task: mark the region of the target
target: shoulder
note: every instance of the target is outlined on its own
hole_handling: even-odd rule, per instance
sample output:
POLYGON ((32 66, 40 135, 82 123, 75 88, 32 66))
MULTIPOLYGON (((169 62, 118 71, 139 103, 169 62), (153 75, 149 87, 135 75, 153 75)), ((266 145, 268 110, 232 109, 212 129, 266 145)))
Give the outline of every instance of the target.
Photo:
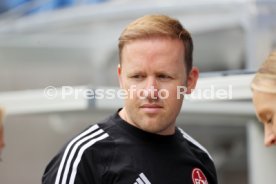
POLYGON ((70 183, 76 181, 82 175, 86 176, 82 178, 91 178, 87 181, 91 182, 93 180, 100 180, 100 173, 104 173, 110 163, 112 159, 115 146, 113 137, 112 136, 112 130, 115 125, 111 122, 110 118, 107 118, 106 120, 90 126, 80 133, 71 139, 51 161, 46 168, 43 178, 43 183, 51 183, 68 182, 70 183), (95 176, 94 179, 90 177, 95 176))
POLYGON ((196 140, 187 133, 182 129, 178 127, 178 129, 181 133, 184 138, 185 139, 189 142, 188 143, 192 149, 196 151, 204 154, 208 156, 210 160, 211 159, 213 162, 213 159, 205 147, 203 146, 196 140))
POLYGON ((181 133, 183 137, 188 143, 189 148, 193 153, 193 154, 200 162, 205 169, 207 169, 210 174, 214 180, 215 182, 217 177, 217 176, 213 158, 211 156, 205 147, 204 147, 197 141, 184 131, 180 128, 177 129, 181 132, 181 133))
POLYGON ((106 151, 110 152, 115 145, 114 136, 113 137, 114 128, 116 128, 115 124, 112 122, 111 118, 108 118, 98 123, 91 125, 68 142, 63 150, 63 157, 67 157, 66 155, 70 154, 79 159, 84 155, 82 154, 90 153, 92 152, 95 156, 97 152, 101 153, 98 155, 103 155, 104 151, 106 151))
POLYGON ((95 124, 93 124, 88 127, 80 133, 71 139, 65 146, 64 150, 64 154, 66 154, 69 150, 71 153, 78 150, 79 154, 80 154, 85 151, 98 145, 98 144, 107 143, 111 143, 112 139, 110 135, 110 130, 113 126, 109 119, 107 119, 103 121, 95 124))

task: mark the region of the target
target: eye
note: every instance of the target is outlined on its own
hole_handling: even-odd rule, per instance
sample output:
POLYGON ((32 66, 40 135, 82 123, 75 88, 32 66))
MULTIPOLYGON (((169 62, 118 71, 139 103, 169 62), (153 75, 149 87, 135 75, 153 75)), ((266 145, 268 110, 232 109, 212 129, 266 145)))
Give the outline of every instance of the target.
POLYGON ((144 78, 144 76, 140 74, 135 74, 129 77, 135 79, 140 79, 144 78))
POLYGON ((259 114, 259 118, 261 119, 259 119, 262 123, 267 124, 272 124, 273 122, 274 114, 269 111, 263 111, 259 114))
POLYGON ((271 125, 273 122, 273 117, 271 116, 267 117, 262 121, 266 124, 269 125, 271 125))
POLYGON ((273 122, 273 117, 269 118, 268 118, 266 122, 268 124, 272 124, 273 122))
POLYGON ((173 78, 168 75, 164 74, 160 74, 159 76, 158 74, 158 78, 163 79, 170 79, 173 78))
POLYGON ((140 75, 134 75, 133 78, 142 78, 142 76, 140 75))

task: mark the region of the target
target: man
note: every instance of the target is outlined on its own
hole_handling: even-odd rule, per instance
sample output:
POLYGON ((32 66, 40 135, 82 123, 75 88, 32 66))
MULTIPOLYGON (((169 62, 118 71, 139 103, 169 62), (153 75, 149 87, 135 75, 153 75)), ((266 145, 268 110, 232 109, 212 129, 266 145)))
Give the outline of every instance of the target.
POLYGON ((215 167, 211 158, 206 150, 197 142, 182 130, 176 127, 175 123, 183 102, 183 96, 178 94, 178 87, 184 87, 187 94, 195 87, 198 76, 198 69, 192 66, 192 57, 193 45, 191 36, 176 19, 161 15, 148 15, 140 18, 128 25, 119 38, 119 46, 120 64, 118 68, 120 87, 128 92, 128 97, 124 102, 124 107, 112 116, 98 124, 93 125, 73 139, 69 143, 48 165, 43 177, 43 183, 52 184, 68 183, 89 184, 144 184, 199 184, 217 184, 215 167))

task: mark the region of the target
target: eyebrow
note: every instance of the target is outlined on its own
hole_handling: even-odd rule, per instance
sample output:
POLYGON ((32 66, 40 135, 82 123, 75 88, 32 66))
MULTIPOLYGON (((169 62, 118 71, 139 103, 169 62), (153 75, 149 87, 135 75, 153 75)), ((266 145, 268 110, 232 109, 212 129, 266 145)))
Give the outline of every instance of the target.
MULTIPOLYGON (((163 71, 157 71, 154 73, 158 75, 163 74, 172 75, 176 75, 175 72, 169 72, 165 70, 163 71)), ((139 70, 135 70, 135 69, 131 71, 128 71, 128 74, 142 74, 146 73, 146 72, 139 70)))
POLYGON ((138 70, 131 70, 133 71, 129 71, 128 70, 127 75, 140 74, 144 74, 145 72, 138 70))

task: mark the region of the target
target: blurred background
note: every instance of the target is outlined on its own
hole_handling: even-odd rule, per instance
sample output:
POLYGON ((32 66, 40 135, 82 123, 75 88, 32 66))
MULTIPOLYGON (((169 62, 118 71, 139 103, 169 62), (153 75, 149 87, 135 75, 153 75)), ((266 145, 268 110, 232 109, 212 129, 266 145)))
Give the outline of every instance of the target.
POLYGON ((190 101, 186 102, 176 123, 206 147, 213 157, 217 168, 219 183, 224 184, 261 184, 275 180, 276 153, 275 148, 265 149, 263 145, 262 127, 256 120, 251 100, 250 82, 255 71, 271 51, 276 49, 276 0, 266 0, 148 0, 0 0, 0 104, 6 111, 4 122, 6 147, 3 152, 3 160, 0 164, 0 184, 22 183, 27 184, 41 183, 41 178, 46 165, 49 161, 69 139, 92 123, 96 122, 115 112, 121 105, 120 100, 88 100, 82 97, 62 99, 58 98, 48 100, 44 95, 44 89, 49 86, 56 87, 60 93, 61 86, 72 86, 77 89, 118 88, 117 75, 116 75, 118 60, 117 44, 120 33, 127 24, 142 15, 159 13, 169 15, 180 20, 184 26, 190 31, 194 40, 194 64, 199 67, 201 73, 199 87, 211 85, 223 86, 227 84, 233 86, 233 98, 226 100, 190 101))

